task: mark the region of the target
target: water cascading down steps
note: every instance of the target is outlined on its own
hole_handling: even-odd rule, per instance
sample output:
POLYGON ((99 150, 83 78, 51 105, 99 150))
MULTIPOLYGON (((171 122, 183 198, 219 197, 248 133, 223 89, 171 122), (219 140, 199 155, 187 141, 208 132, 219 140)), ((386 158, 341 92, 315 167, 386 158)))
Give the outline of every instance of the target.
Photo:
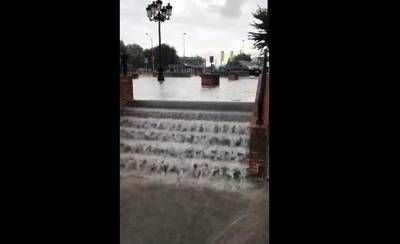
POLYGON ((228 186, 232 188, 245 187, 247 183, 247 178, 249 151, 249 131, 251 112, 241 111, 240 112, 182 109, 166 109, 135 107, 125 107, 121 113, 120 124, 120 172, 121 178, 131 176, 173 183, 192 183, 225 187, 228 186))

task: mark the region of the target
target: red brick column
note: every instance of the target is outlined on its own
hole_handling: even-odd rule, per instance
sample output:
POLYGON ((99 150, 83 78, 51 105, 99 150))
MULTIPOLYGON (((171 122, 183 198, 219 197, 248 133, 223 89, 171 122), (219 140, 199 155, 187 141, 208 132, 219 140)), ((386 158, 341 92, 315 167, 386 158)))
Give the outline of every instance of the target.
POLYGON ((201 85, 204 86, 219 86, 220 76, 217 74, 204 74, 202 75, 201 76, 201 85))
POLYGON ((232 72, 233 73, 228 73, 228 80, 238 80, 238 75, 239 77, 238 73, 232 72))
POLYGON ((128 76, 120 76, 120 106, 124 106, 128 104, 129 101, 133 101, 133 91, 132 76, 128 76))
POLYGON ((138 79, 139 77, 139 73, 132 73, 132 79, 138 79))
MULTIPOLYGON (((269 131, 269 76, 267 73, 265 88, 265 94, 263 104, 263 125, 257 125, 256 122, 258 116, 257 105, 259 100, 260 92, 260 84, 258 87, 256 95, 255 104, 253 109, 253 113, 250 128, 250 150, 249 165, 250 173, 255 176, 263 178, 265 177, 265 169, 267 166, 268 161, 267 154, 268 141, 269 131)), ((262 77, 260 75, 259 82, 260 82, 262 77)))

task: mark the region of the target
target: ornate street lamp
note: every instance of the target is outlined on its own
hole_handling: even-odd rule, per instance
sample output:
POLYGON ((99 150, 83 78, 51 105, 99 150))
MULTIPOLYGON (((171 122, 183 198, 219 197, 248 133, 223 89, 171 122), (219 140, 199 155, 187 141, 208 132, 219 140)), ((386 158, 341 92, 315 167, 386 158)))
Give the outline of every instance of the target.
POLYGON ((162 67, 161 46, 161 22, 164 22, 165 20, 169 20, 172 13, 172 7, 169 2, 166 6, 162 7, 162 1, 160 0, 156 0, 158 1, 154 1, 146 7, 146 9, 147 15, 150 21, 153 21, 158 22, 159 42, 159 59, 158 76, 158 80, 160 83, 164 81, 163 71, 162 67))

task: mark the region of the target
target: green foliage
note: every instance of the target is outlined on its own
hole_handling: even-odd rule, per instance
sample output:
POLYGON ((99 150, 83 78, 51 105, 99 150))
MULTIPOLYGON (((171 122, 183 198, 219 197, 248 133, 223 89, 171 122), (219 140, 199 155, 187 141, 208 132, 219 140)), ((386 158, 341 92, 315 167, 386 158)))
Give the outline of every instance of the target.
MULTIPOLYGON (((147 57, 148 59, 149 65, 151 65, 152 49, 147 49, 143 50, 143 48, 136 44, 129 44, 125 45, 121 39, 120 41, 120 53, 126 53, 128 56, 128 64, 132 65, 133 68, 141 68, 145 67, 144 58, 147 57)), ((162 59, 163 67, 166 68, 170 64, 174 64, 178 63, 178 57, 175 48, 170 46, 166 44, 162 44, 161 47, 162 59)), ((158 46, 154 48, 155 68, 159 67, 158 66, 158 46)))
POLYGON ((234 56, 232 61, 251 61, 251 56, 243 53, 239 54, 235 56, 234 56))
POLYGON ((204 65, 204 59, 201 57, 197 55, 192 57, 187 57, 181 58, 181 62, 189 65, 204 65))
POLYGON ((203 57, 196 55, 198 56, 192 57, 192 62, 199 65, 204 63, 204 58, 201 58, 203 57))
POLYGON ((126 51, 126 47, 123 41, 121 39, 120 42, 120 53, 121 53, 125 54, 127 50, 126 51))
POLYGON ((258 8, 255 13, 252 13, 253 17, 259 22, 253 22, 252 26, 258 31, 256 32, 249 32, 249 39, 255 41, 254 47, 262 52, 266 51, 263 49, 267 48, 269 51, 270 43, 270 37, 269 22, 269 18, 270 14, 268 14, 268 10, 265 8, 261 8, 259 5, 258 8))
POLYGON ((126 46, 126 51, 128 55, 128 64, 130 64, 135 68, 140 68, 144 67, 144 61, 143 48, 140 46, 136 44, 129 44, 127 45, 126 46))
MULTIPOLYGON (((144 57, 148 58, 150 64, 152 55, 152 50, 150 49, 145 49, 143 52, 144 57)), ((154 56, 156 56, 156 53, 154 53, 154 56)))
MULTIPOLYGON (((162 65, 165 70, 169 64, 177 64, 179 60, 179 59, 176 53, 176 48, 172 47, 167 44, 163 44, 161 45, 162 65)), ((158 68, 159 60, 159 46, 158 46, 154 48, 155 66, 156 70, 158 68)), ((149 64, 151 61, 152 51, 151 49, 147 49, 143 51, 144 57, 148 57, 149 61, 149 64)))

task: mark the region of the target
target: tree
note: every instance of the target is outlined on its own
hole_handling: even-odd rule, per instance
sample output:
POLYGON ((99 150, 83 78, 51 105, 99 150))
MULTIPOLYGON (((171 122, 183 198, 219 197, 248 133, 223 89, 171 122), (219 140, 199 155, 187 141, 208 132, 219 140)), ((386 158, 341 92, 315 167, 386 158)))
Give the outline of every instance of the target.
MULTIPOLYGON (((152 53, 152 49, 145 49, 143 52, 144 57, 148 59, 149 64, 151 64, 152 53)), ((156 54, 158 53, 154 53, 154 56, 158 55, 156 54)))
POLYGON ((260 22, 254 22, 250 25, 254 27, 254 28, 258 30, 258 32, 249 32, 249 39, 255 41, 254 46, 256 48, 262 52, 264 53, 265 52, 265 48, 270 49, 270 39, 269 20, 270 14, 268 14, 268 10, 265 8, 261 8, 259 5, 258 8, 255 13, 252 13, 253 17, 260 22))
POLYGON ((201 56, 195 55, 197 56, 188 57, 184 57, 179 61, 185 64, 190 65, 203 66, 204 64, 204 60, 201 56))
MULTIPOLYGON (((164 70, 168 67, 169 64, 177 64, 179 60, 179 59, 176 53, 176 48, 172 47, 167 44, 162 44, 161 46, 162 62, 162 66, 164 70)), ((154 48, 155 66, 156 70, 158 68, 159 60, 159 46, 158 46, 154 48)), ((145 57, 149 58, 149 62, 150 64, 152 52, 151 49, 147 49, 142 53, 144 53, 144 57, 145 57)))
POLYGON ((239 54, 233 57, 233 61, 251 61, 251 56, 243 53, 242 53, 240 54, 239 54))
POLYGON ((144 61, 143 48, 137 44, 130 44, 126 45, 126 51, 128 55, 128 63, 132 65, 135 68, 143 68, 144 66, 144 61))
POLYGON ((193 64, 199 65, 203 65, 204 63, 204 58, 201 57, 201 56, 195 55, 197 56, 192 57, 192 60, 193 64))
MULTIPOLYGON (((153 54, 152 51, 152 49, 145 49, 143 52, 144 58, 147 59, 147 68, 153 69, 152 64, 152 57, 154 54, 154 59, 156 55, 156 53, 153 54)), ((157 69, 157 66, 154 66, 154 69, 157 69)))
POLYGON ((125 54, 127 50, 126 51, 126 47, 123 41, 121 39, 120 42, 120 53, 124 53, 125 54))

